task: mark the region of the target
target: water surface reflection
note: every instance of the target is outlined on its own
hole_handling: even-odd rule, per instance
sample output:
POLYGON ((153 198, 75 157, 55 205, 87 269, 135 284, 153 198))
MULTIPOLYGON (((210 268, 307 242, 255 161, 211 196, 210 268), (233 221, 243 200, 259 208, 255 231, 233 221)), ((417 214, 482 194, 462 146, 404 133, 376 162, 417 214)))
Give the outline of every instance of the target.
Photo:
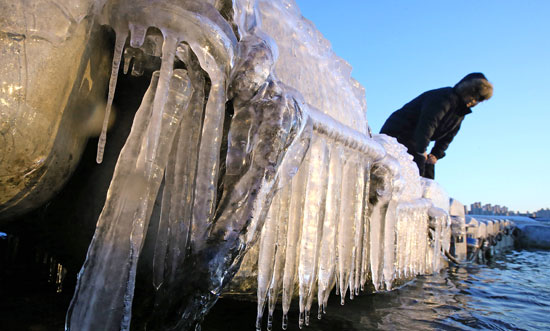
MULTIPOLYGON (((550 257, 550 251, 523 251, 514 251, 499 257, 487 265, 479 265, 473 264, 461 267, 451 267, 436 275, 420 277, 401 288, 392 292, 361 296, 343 306, 339 305, 339 298, 333 295, 322 321, 315 320, 316 311, 312 311, 312 318, 310 327, 303 330, 424 330, 428 329, 447 330, 535 330, 550 329, 550 257)), ((229 299, 221 299, 208 316, 203 326, 204 331, 239 330, 254 330, 255 304, 239 302, 229 299)), ((298 330, 298 308, 294 306, 289 317, 289 330, 298 330)), ((274 324, 274 330, 280 329, 282 312, 278 310, 274 324)))

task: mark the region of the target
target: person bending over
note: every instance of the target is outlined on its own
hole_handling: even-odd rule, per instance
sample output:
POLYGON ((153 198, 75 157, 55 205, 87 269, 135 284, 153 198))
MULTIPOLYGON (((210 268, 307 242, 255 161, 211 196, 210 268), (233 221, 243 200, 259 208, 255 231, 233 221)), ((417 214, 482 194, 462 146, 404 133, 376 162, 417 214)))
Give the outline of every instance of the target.
POLYGON ((402 144, 407 147, 408 151, 414 158, 421 176, 432 179, 434 178, 434 166, 437 161, 445 156, 445 151, 459 130, 464 117, 471 112, 471 108, 481 102, 491 98, 493 91, 493 86, 482 73, 469 73, 453 87, 447 87, 431 90, 423 93, 390 115, 379 132, 396 138, 402 144), (429 155, 425 153, 430 141, 436 141, 429 155))

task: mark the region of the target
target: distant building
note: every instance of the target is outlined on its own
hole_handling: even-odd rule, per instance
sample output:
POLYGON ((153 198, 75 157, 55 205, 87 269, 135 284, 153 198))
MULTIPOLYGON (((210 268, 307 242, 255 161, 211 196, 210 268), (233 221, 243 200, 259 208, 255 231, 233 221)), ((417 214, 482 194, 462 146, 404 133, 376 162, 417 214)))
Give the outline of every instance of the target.
POLYGON ((537 212, 533 213, 528 212, 526 213, 520 213, 515 211, 511 211, 508 207, 499 205, 483 204, 480 202, 475 202, 470 205, 470 209, 466 214, 475 215, 489 215, 510 216, 514 216, 514 215, 531 217, 546 218, 550 218, 550 208, 542 209, 537 212))
POLYGON ((544 209, 541 209, 535 213, 536 217, 539 218, 550 218, 550 209, 548 208, 544 209))

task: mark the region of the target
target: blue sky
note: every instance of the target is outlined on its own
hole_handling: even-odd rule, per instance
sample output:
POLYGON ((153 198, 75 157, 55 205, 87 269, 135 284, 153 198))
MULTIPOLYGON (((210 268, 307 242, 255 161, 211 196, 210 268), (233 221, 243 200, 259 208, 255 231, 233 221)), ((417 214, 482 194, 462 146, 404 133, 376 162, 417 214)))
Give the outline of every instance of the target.
POLYGON ((467 73, 479 71, 484 73, 495 86, 493 98, 473 108, 473 113, 467 116, 459 133, 447 151, 447 156, 438 162, 436 169, 436 180, 442 184, 451 196, 468 205, 475 201, 504 205, 519 211, 533 211, 550 206, 550 0, 419 1, 391 0, 336 1, 296 0, 304 16, 311 20, 331 43, 336 53, 353 66, 352 76, 365 87, 368 110, 367 117, 373 131, 378 132, 387 117, 404 104, 426 90, 453 85, 467 73))

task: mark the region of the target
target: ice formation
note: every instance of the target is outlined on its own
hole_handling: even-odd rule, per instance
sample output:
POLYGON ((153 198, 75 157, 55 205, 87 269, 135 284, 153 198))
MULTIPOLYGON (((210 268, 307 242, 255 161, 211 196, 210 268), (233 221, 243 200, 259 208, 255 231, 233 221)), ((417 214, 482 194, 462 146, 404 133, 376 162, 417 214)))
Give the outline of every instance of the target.
POLYGON ((346 295, 352 298, 364 290, 390 290, 399 282, 419 274, 436 272, 443 266, 442 253, 449 248, 450 228, 448 197, 435 182, 421 180, 410 155, 392 137, 369 135, 363 87, 350 77, 351 66, 333 54, 330 45, 300 13, 293 0, 187 0, 111 0, 81 1, 58 8, 73 8, 66 13, 75 24, 85 17, 112 28, 116 34, 104 121, 97 150, 97 162, 101 162, 108 143, 106 132, 120 68, 135 75, 142 74, 149 58, 160 57, 160 64, 135 116, 131 132, 119 156, 102 212, 67 315, 67 330, 128 330, 134 322, 147 329, 190 329, 196 327, 238 271, 233 289, 247 285, 252 275, 258 299, 257 330, 267 307, 267 329, 273 328, 273 313, 280 296, 283 313, 283 328, 287 327, 290 304, 296 295, 300 308, 299 327, 309 324, 312 307, 317 301, 319 318, 324 314, 330 293, 335 287, 344 304, 346 295), (132 317, 138 263, 147 237, 155 242, 150 276, 154 295, 148 316, 132 317), (160 205, 160 217, 152 217, 156 200, 160 205), (148 233, 149 224, 154 224, 155 234, 148 233))
MULTIPOLYGON (((248 254, 253 257, 243 262, 243 267, 230 287, 230 291, 240 292, 247 274, 257 262, 258 302, 257 330, 262 328, 261 320, 265 301, 275 302, 281 290, 283 314, 283 330, 287 325, 287 314, 293 294, 297 291, 300 312, 299 325, 309 325, 313 291, 317 292, 318 318, 325 312, 329 294, 335 286, 343 305, 348 292, 351 299, 363 290, 372 291, 391 290, 396 284, 419 274, 436 272, 444 266, 443 254, 450 242, 450 219, 447 211, 437 207, 433 200, 444 201, 447 194, 434 182, 421 180, 418 171, 406 149, 393 138, 381 134, 361 142, 349 137, 346 144, 339 143, 324 134, 333 130, 341 134, 354 132, 351 128, 345 129, 340 126, 316 131, 305 160, 289 186, 281 188, 276 194, 275 200, 290 200, 292 206, 286 214, 270 212, 260 239, 261 245, 253 247, 248 254), (295 228, 296 218, 301 218, 301 227, 291 237, 276 235, 277 227, 270 223, 287 224, 295 228), (376 149, 361 150, 363 143, 383 147, 386 153, 375 154, 376 149), (277 274, 289 275, 281 289, 277 274), (279 256, 272 254, 273 248, 285 250, 285 254, 279 256), (265 247, 269 250, 267 263, 263 260, 265 247), (263 245, 268 238, 273 243, 268 246, 263 245), (317 199, 308 199, 315 194, 317 199)), ((267 328, 272 329, 273 308, 269 307, 267 328)))

